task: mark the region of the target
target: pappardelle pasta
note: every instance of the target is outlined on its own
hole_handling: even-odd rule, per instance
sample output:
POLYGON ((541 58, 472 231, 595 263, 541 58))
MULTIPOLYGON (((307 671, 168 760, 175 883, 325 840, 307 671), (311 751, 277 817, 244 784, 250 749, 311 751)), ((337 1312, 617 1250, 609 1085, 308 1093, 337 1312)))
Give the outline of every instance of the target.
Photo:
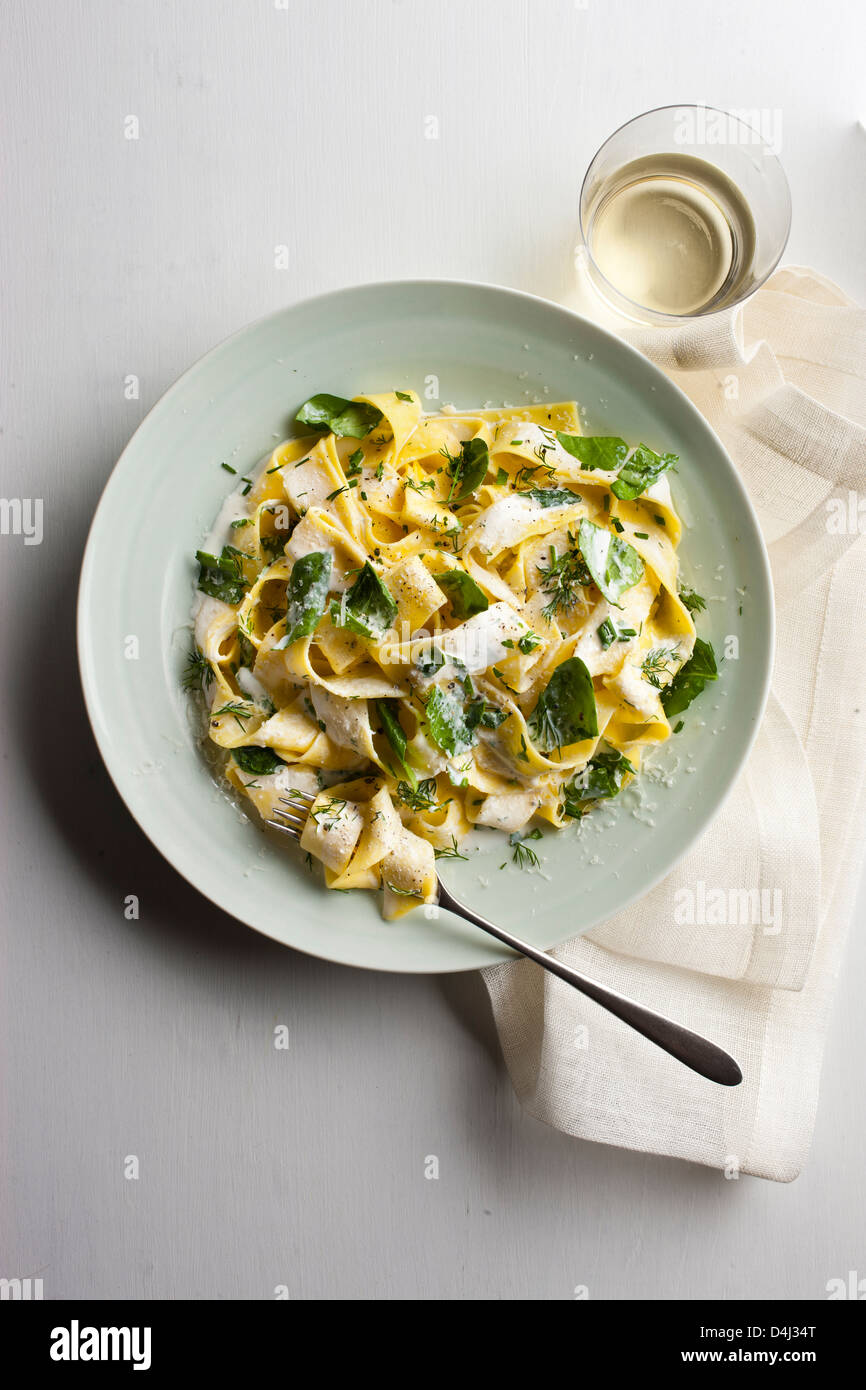
POLYGON ((681 529, 667 477, 677 458, 614 437, 582 435, 576 403, 423 414, 419 397, 409 390, 346 399, 322 393, 305 402, 295 418, 303 434, 283 444, 229 496, 198 558, 195 640, 184 682, 206 697, 209 739, 226 752, 225 776, 265 820, 293 789, 316 795, 300 846, 321 863, 329 889, 384 889, 384 916, 393 918, 436 896, 436 856, 459 853, 460 842, 475 825, 507 831, 515 844, 530 825, 559 827, 609 798, 638 773, 644 750, 669 738, 672 721, 717 673, 712 647, 697 637, 693 620, 704 600, 679 585, 677 551, 681 529))

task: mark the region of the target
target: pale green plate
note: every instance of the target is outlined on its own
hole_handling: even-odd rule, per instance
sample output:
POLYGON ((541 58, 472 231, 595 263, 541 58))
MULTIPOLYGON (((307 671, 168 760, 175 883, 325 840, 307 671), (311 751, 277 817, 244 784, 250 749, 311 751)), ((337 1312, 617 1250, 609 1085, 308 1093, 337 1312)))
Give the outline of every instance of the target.
POLYGON ((195 567, 192 556, 233 483, 221 460, 243 473, 291 431, 292 414, 307 396, 322 390, 345 395, 413 387, 436 409, 575 398, 585 410, 584 428, 678 453, 681 461, 671 487, 688 527, 681 549, 685 576, 710 602, 697 627, 722 652, 727 636, 738 639, 738 655, 723 662, 721 678, 684 714, 685 727, 653 761, 662 771, 679 768, 670 785, 644 781, 596 816, 538 842, 543 876, 515 868, 503 836, 479 832, 468 863, 442 861, 448 883, 479 911, 547 948, 618 912, 666 874, 716 814, 746 757, 761 718, 769 685, 773 631, 771 581, 757 522, 731 462, 703 418, 658 369, 619 340, 560 306, 503 288, 460 282, 422 281, 377 284, 339 291, 290 307, 244 329, 204 357, 172 387, 140 426, 111 475, 95 516, 82 568, 78 620, 80 663, 86 702, 99 748, 120 794, 146 834, 180 873, 224 910, 280 942, 338 962, 396 971, 439 972, 476 968, 508 957, 488 939, 448 914, 428 921, 420 909, 394 924, 381 920, 377 895, 330 893, 305 869, 300 855, 261 830, 215 787, 193 735, 189 704, 178 682, 187 652, 195 567), (139 659, 127 659, 129 637, 138 638, 139 659))

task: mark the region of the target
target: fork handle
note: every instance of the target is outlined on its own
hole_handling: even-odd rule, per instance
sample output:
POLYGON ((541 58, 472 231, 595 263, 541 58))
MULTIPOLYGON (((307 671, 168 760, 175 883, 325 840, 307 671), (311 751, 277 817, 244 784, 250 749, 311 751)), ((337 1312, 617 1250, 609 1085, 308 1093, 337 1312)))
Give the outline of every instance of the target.
POLYGON ((474 912, 454 897, 439 881, 439 905, 481 929, 515 951, 529 958, 597 1003, 682 1063, 709 1080, 721 1085, 736 1086, 742 1081, 742 1073, 735 1059, 714 1043, 685 1027, 644 1006, 632 999, 600 984, 474 912))

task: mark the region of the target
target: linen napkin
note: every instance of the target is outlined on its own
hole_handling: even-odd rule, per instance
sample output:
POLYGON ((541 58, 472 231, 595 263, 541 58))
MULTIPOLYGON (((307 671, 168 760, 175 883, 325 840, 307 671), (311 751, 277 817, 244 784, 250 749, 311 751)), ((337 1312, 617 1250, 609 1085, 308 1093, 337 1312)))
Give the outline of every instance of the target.
POLYGON ((797 1177, 811 1142, 828 1014, 859 880, 866 833, 866 444, 866 315, 826 278, 804 267, 780 269, 744 307, 677 329, 640 329, 601 305, 587 279, 582 251, 577 253, 577 287, 570 306, 617 332, 658 363, 704 414, 733 459, 755 506, 769 552, 776 595, 777 639, 772 693, 753 753, 724 807, 698 844, 648 896, 583 937, 556 948, 555 956, 719 1042, 739 1060, 745 1079, 738 1088, 719 1088, 689 1071, 577 992, 527 960, 483 971, 507 1065, 520 1102, 535 1116, 571 1135, 785 1182, 797 1177), (676 893, 758 887, 769 910, 757 925, 679 925, 676 893))

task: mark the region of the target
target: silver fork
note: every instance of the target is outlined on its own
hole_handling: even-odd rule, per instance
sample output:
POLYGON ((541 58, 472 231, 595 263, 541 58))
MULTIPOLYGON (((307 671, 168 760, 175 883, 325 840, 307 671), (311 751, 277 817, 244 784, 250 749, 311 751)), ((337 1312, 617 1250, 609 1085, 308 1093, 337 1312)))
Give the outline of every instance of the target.
MULTIPOLYGON (((711 1041, 622 994, 596 982, 471 910, 451 893, 438 878, 438 904, 489 934, 513 950, 532 960, 597 1003, 689 1068, 717 1084, 734 1087, 742 1081, 742 1072, 733 1057, 711 1041)), ((275 809, 267 825, 298 841, 302 833, 315 797, 308 793, 293 789, 289 797, 280 797, 281 806, 275 809)))

